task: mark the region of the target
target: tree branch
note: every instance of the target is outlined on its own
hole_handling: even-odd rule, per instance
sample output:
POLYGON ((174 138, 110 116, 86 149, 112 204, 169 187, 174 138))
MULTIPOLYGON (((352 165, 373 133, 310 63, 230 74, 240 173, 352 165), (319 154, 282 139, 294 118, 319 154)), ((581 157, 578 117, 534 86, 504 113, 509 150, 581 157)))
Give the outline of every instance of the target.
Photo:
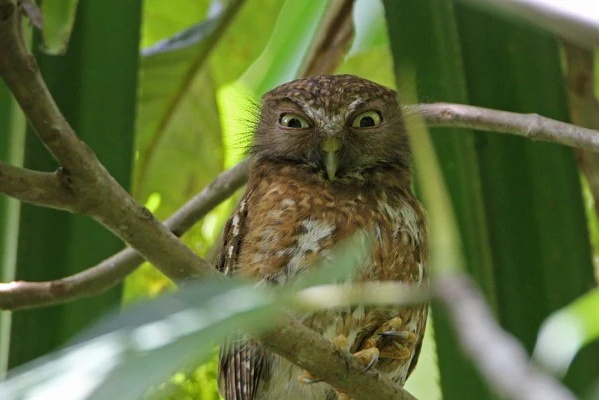
MULTIPOLYGON (((503 131, 531 138, 535 136, 548 141, 572 146, 589 149, 597 151, 598 136, 597 132, 535 115, 512 113, 458 104, 436 103, 405 107, 410 112, 420 111, 430 126, 472 128, 487 131, 503 131), (573 137, 564 136, 569 134, 573 137)), ((59 303, 87 295, 86 290, 93 290, 92 294, 99 293, 115 285, 143 261, 133 250, 126 249, 88 271, 58 280, 47 282, 22 282, 12 283, 0 288, 0 308, 9 309, 18 309, 59 303), (97 285, 90 281, 98 279, 97 285), (49 290, 59 287, 63 290, 49 290)), ((245 161, 220 175, 216 180, 169 218, 165 223, 177 236, 181 235, 215 206, 230 195, 246 181, 248 161, 245 161)), ((21 172, 18 168, 0 164, 0 177, 14 177, 0 179, 0 191, 25 201, 62 208, 61 204, 53 205, 51 201, 63 202, 49 195, 33 200, 23 195, 16 195, 16 184, 3 182, 7 180, 17 181, 19 176, 29 174, 21 172)), ((43 192, 46 184, 53 190, 55 183, 46 182, 44 177, 58 174, 46 174, 30 171, 30 175, 40 174, 40 187, 27 188, 25 183, 21 183, 21 188, 33 194, 43 192)), ((32 178, 28 182, 36 186, 36 178, 32 178)), ((63 203, 70 204, 67 198, 63 203)))
POLYGON ((542 373, 532 365, 526 352, 518 341, 498 325, 479 291, 465 275, 443 277, 434 283, 434 294, 443 304, 448 312, 463 351, 470 357, 494 390, 503 398, 519 400, 575 400, 575 396, 562 385, 551 377, 542 373))
POLYGON ((200 258, 179 240, 145 208, 136 202, 114 179, 99 161, 91 149, 79 139, 57 107, 40 74, 35 59, 27 50, 23 43, 20 30, 20 16, 15 0, 0 0, 0 74, 10 89, 42 141, 62 167, 60 183, 76 199, 67 209, 91 216, 132 246, 170 278, 177 281, 210 275, 219 276, 210 265, 200 258))
POLYGON ((40 172, 8 165, 0 162, 0 193, 4 193, 19 200, 30 203, 60 209, 69 210, 76 201, 72 193, 62 184, 61 180, 63 175, 61 170, 51 173, 40 172))
POLYGON ((284 316, 278 320, 277 326, 256 336, 265 347, 304 369, 357 400, 369 400, 375 398, 382 400, 416 400, 412 395, 381 374, 374 368, 365 372, 364 367, 357 359, 347 352, 341 351, 335 347, 333 343, 314 331, 308 328, 300 322, 288 316, 284 316))
MULTIPOLYGON (((84 297, 92 296, 101 293, 117 284, 140 265, 144 261, 143 257, 132 248, 128 248, 119 252, 95 266, 73 275, 57 280, 42 282, 29 282, 19 281, 8 283, 0 283, 0 309, 7 310, 14 310, 53 305, 84 297)), ((235 192, 247 180, 247 161, 243 161, 231 169, 222 173, 209 185, 166 220, 165 224, 175 235, 180 236, 217 205, 235 192)), ((0 169, 0 192, 4 180, 0 169)))
POLYGON ((537 114, 522 114, 460 104, 438 103, 405 106, 406 113, 419 112, 429 127, 457 127, 468 128, 485 131, 503 132, 528 138, 532 140, 538 140, 556 143, 598 153, 598 131, 580 127, 541 116, 537 114))

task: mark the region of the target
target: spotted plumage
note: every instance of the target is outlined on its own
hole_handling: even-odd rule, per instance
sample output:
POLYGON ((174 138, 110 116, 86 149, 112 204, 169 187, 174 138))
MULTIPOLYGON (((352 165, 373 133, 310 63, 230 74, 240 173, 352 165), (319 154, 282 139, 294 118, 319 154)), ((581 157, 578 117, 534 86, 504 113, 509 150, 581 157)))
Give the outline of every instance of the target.
MULTIPOLYGON (((401 112, 394 91, 372 82, 350 75, 337 75, 300 79, 280 86, 264 95, 262 109, 252 146, 250 176, 245 195, 227 224, 217 267, 226 274, 243 276, 258 281, 276 285, 285 283, 320 265, 322 260, 333 257, 337 244, 359 233, 368 243, 369 252, 355 276, 354 281, 398 281, 421 284, 427 280, 427 243, 424 213, 411 191, 410 155, 401 112)), ((424 304, 412 307, 354 307, 298 316, 304 323, 402 385, 416 364, 425 327, 427 309, 424 304)), ((221 353, 219 382, 221 393, 226 400, 255 400, 300 399, 331 400, 345 397, 325 383, 308 383, 317 380, 280 357, 270 353, 247 337, 231 339, 221 353)))

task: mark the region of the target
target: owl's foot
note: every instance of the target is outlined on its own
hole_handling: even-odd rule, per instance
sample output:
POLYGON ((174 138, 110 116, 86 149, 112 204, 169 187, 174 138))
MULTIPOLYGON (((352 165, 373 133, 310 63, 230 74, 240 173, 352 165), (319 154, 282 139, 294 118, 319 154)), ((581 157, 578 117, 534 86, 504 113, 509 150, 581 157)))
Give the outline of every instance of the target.
POLYGON ((410 357, 417 336, 412 332, 404 330, 403 320, 399 317, 395 317, 382 325, 378 332, 379 339, 375 340, 380 351, 381 358, 404 360, 410 357))
POLYGON ((376 347, 371 347, 358 351, 352 354, 365 366, 363 371, 365 372, 372 368, 376 364, 379 359, 380 355, 380 350, 376 347))
POLYGON ((402 360, 408 359, 412 353, 416 339, 416 335, 412 332, 406 330, 402 320, 399 316, 388 321, 384 324, 369 338, 364 343, 360 350, 353 354, 363 358, 370 356, 370 360, 367 364, 369 369, 379 360, 387 359, 402 360), (378 350, 375 358, 375 353, 372 349, 378 350))

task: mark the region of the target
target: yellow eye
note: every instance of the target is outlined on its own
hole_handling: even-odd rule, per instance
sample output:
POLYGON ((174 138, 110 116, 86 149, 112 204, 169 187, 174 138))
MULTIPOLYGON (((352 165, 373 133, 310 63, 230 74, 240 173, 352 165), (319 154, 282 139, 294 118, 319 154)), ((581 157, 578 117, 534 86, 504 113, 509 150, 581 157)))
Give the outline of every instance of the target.
POLYGON ((309 126, 308 122, 303 118, 295 114, 290 113, 286 113, 281 115, 279 122, 283 127, 299 129, 308 128, 309 126))
POLYGON ((380 124, 382 120, 381 115, 376 111, 368 111, 358 115, 352 122, 352 127, 357 128, 365 128, 372 127, 376 126, 380 124))

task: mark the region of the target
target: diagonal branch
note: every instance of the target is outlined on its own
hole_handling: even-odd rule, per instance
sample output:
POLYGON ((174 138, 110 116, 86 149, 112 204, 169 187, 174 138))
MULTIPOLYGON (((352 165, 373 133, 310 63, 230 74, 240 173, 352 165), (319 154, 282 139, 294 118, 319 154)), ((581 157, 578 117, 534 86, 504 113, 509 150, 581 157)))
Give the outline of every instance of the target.
POLYGON ((365 372, 364 367, 357 359, 347 352, 339 351, 334 344, 298 321, 288 316, 284 316, 279 319, 277 326, 258 335, 258 339, 265 347, 321 378, 326 382, 357 400, 368 400, 376 398, 380 400, 416 400, 413 396, 373 368, 365 372))
MULTIPOLYGON (((79 273, 63 278, 51 281, 41 282, 31 282, 19 281, 8 283, 0 283, 0 309, 7 310, 14 310, 45 306, 61 303, 79 298, 91 296, 104 292, 121 281, 144 261, 143 257, 132 248, 127 248, 115 254, 102 262, 79 273)), ((222 173, 209 185, 166 220, 165 224, 176 236, 180 236, 211 210, 221 202, 233 194, 247 180, 247 160, 222 173)), ((2 171, 0 163, 0 192, 3 187, 2 171)))
POLYGON ((467 105, 443 103, 433 103, 404 107, 407 113, 420 112, 424 120, 429 127, 457 127, 468 128, 485 131, 502 132, 525 137, 530 139, 556 143, 598 153, 598 131, 580 127, 541 116, 537 114, 523 114, 489 109, 467 105))
POLYGON ((41 140, 61 166, 60 182, 64 190, 72 194, 74 202, 67 208, 71 211, 78 212, 91 216, 141 253, 147 259, 173 280, 179 281, 208 275, 217 276, 214 270, 179 240, 145 208, 138 203, 120 186, 99 161, 91 149, 79 139, 56 105, 38 69, 35 59, 27 50, 23 43, 20 28, 20 15, 15 0, 0 0, 0 74, 22 108, 41 140))

